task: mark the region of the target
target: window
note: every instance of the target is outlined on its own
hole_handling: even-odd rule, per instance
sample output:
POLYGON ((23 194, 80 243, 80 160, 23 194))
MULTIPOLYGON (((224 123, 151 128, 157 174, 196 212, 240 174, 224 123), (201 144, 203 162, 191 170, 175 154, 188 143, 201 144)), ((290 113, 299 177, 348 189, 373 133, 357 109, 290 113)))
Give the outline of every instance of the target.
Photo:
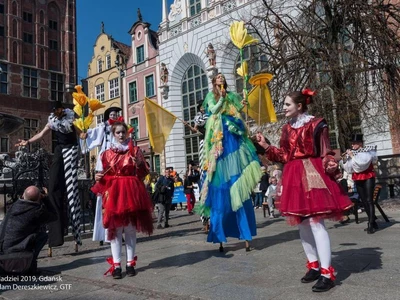
POLYGON ((57 21, 49 20, 49 29, 57 30, 58 25, 57 21))
MULTIPOLYGON (((27 140, 35 135, 38 131, 39 123, 37 119, 25 119, 24 128, 24 140, 27 140)), ((28 146, 30 151, 39 147, 39 143, 37 142, 36 142, 31 145, 30 143, 28 146)))
POLYGON ((25 32, 23 34, 23 40, 24 42, 32 44, 33 42, 33 35, 25 32))
POLYGON ((137 96, 137 85, 136 81, 129 83, 129 102, 131 103, 136 102, 138 101, 137 96))
POLYGON ((148 76, 146 76, 145 79, 146 97, 151 97, 155 95, 154 86, 154 76, 152 75, 148 76))
POLYGON ((97 63, 97 67, 98 73, 102 72, 102 60, 100 59, 98 59, 97 63))
POLYGON ((7 74, 8 69, 8 65, 1 63, 0 62, 0 67, 2 71, 0 75, 0 93, 3 94, 7 94, 8 90, 8 78, 7 74))
POLYGON ((144 47, 143 45, 136 48, 136 60, 137 64, 144 62, 144 47))
POLYGON ((4 36, 4 26, 0 26, 0 36, 4 36))
POLYGON ((154 171, 158 173, 159 174, 161 174, 161 168, 160 159, 160 155, 155 155, 154 158, 154 171))
POLYGON ((99 114, 101 115, 97 115, 96 118, 96 125, 98 125, 104 122, 104 114, 99 114))
POLYGON ((134 132, 134 137, 136 140, 140 138, 139 133, 139 119, 137 118, 134 118, 130 119, 130 124, 134 129, 133 134, 134 132))
POLYGON ((7 138, 1 137, 0 140, 1 140, 0 147, 0 152, 9 152, 9 139, 7 138))
POLYGON ((0 14, 4 14, 4 4, 0 4, 0 14))
MULTIPOLYGON (((183 77, 181 89, 182 98, 183 120, 194 126, 193 122, 194 118, 197 113, 197 106, 206 96, 208 92, 208 80, 204 71, 198 65, 191 65, 183 77)), ((198 162, 199 160, 199 137, 193 134, 187 126, 184 127, 184 133, 186 156, 186 162, 192 160, 198 162)))
POLYGON ((52 50, 58 50, 58 42, 54 40, 49 40, 49 48, 52 50))
POLYGON ((104 83, 102 83, 100 84, 95 86, 95 93, 96 99, 101 100, 99 101, 103 101, 105 100, 104 83))
POLYGON ((73 51, 73 45, 71 42, 69 45, 69 51, 73 51))
POLYGON ((111 67, 111 55, 107 55, 106 58, 106 69, 110 69, 111 67))
POLYGON ((190 9, 190 16, 193 16, 199 14, 201 9, 201 0, 190 0, 189 11, 190 9))
POLYGON ((119 78, 115 78, 109 81, 109 93, 110 99, 114 98, 119 97, 119 78))
POLYGON ((33 15, 32 14, 27 12, 23 12, 23 20, 27 22, 32 23, 33 19, 33 15))
POLYGON ((23 86, 24 84, 23 92, 23 96, 33 98, 37 98, 38 96, 38 71, 34 69, 27 68, 23 68, 23 86))
POLYGON ((64 99, 64 74, 50 73, 50 77, 51 85, 50 83, 51 89, 51 100, 58 101, 63 101, 64 99))

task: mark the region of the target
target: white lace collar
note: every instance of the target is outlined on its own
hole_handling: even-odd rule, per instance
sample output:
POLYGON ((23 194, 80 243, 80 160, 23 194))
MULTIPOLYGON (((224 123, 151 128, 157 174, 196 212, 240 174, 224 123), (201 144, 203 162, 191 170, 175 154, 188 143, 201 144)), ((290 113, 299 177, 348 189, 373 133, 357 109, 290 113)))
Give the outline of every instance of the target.
POLYGON ((303 126, 315 117, 307 114, 308 113, 304 113, 302 114, 301 114, 296 117, 292 118, 289 120, 289 124, 290 124, 292 128, 299 128, 303 126))

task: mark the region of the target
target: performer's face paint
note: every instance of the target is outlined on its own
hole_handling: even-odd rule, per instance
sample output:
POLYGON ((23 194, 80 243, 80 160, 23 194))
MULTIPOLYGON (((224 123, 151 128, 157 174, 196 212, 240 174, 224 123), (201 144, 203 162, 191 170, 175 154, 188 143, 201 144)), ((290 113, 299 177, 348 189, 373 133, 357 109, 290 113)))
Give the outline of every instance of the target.
POLYGON ((113 111, 114 112, 110 112, 109 117, 110 119, 115 120, 117 119, 117 112, 113 111))
POLYGON ((293 101, 291 97, 287 96, 285 99, 284 105, 283 109, 286 117, 291 118, 297 117, 302 112, 301 109, 301 104, 298 104, 293 101))
POLYGON ((126 139, 126 131, 124 127, 124 126, 120 125, 122 126, 118 126, 115 128, 114 135, 115 139, 120 143, 123 143, 126 139))

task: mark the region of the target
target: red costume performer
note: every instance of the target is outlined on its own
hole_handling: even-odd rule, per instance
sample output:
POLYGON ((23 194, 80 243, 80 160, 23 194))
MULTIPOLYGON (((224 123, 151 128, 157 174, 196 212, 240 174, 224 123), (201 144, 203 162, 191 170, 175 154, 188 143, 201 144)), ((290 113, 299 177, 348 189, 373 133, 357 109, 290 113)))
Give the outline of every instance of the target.
POLYGON ((101 159, 103 167, 104 178, 93 187, 92 192, 103 194, 103 225, 108 231, 108 239, 112 240, 115 236, 115 231, 117 227, 125 226, 130 223, 136 227, 137 231, 150 234, 153 232, 152 209, 152 203, 143 182, 144 178, 149 172, 143 155, 140 149, 130 141, 128 150, 112 147, 103 153, 101 159))
POLYGON ((268 144, 262 134, 257 134, 257 141, 264 149, 269 160, 284 163, 282 178, 282 187, 280 199, 280 211, 283 216, 287 216, 290 223, 298 225, 302 245, 308 260, 307 265, 308 271, 301 279, 301 283, 309 283, 318 280, 312 288, 313 292, 325 292, 333 287, 335 279, 334 270, 331 264, 331 252, 329 235, 324 224, 324 218, 340 218, 343 211, 353 206, 351 201, 335 180, 335 176, 338 171, 338 165, 330 148, 328 128, 325 120, 311 116, 307 114, 307 105, 312 102, 312 97, 315 93, 309 90, 290 92, 285 99, 283 110, 286 117, 290 118, 289 123, 283 126, 279 149, 268 144))
POLYGON ((272 161, 277 161, 285 164, 282 179, 282 191, 280 209, 282 215, 288 217, 288 221, 293 224, 299 224, 303 218, 309 216, 340 219, 343 211, 350 208, 352 204, 347 195, 342 191, 332 175, 327 174, 325 170, 327 162, 334 160, 334 152, 330 149, 328 129, 324 120, 320 118, 313 118, 301 128, 293 128, 290 124, 286 124, 283 128, 280 143, 280 149, 270 146, 267 152, 268 159, 272 161))
POLYGON ((125 234, 126 255, 127 259, 126 272, 127 276, 132 276, 136 275, 135 267, 137 258, 135 254, 136 244, 136 232, 139 231, 151 234, 153 230, 152 213, 153 206, 148 193, 143 182, 144 177, 149 173, 146 162, 140 149, 134 145, 130 139, 125 139, 128 129, 125 123, 115 122, 111 127, 116 143, 111 145, 111 148, 105 151, 101 156, 101 172, 96 174, 96 184, 92 189, 93 192, 102 196, 103 216, 103 222, 104 228, 108 229, 108 238, 111 244, 112 257, 107 260, 112 266, 105 274, 111 273, 114 279, 122 279, 121 263, 122 234, 125 234))

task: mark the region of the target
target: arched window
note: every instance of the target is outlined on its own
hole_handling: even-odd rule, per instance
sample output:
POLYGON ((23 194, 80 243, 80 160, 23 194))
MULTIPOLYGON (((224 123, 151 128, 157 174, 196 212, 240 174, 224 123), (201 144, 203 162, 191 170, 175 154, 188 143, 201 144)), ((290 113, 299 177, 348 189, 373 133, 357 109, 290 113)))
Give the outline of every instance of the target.
POLYGON ((42 24, 44 24, 44 14, 43 10, 41 10, 39 16, 39 22, 42 24))
POLYGON ((42 47, 40 50, 39 66, 39 68, 43 69, 45 68, 44 63, 45 65, 45 57, 44 50, 42 47))
MULTIPOLYGON (((197 65, 191 65, 186 72, 183 78, 181 87, 182 99, 183 119, 194 126, 193 121, 196 114, 198 112, 197 107, 200 102, 204 100, 208 92, 208 80, 204 71, 197 65)), ((186 156, 186 161, 187 163, 192 160, 198 163, 199 161, 199 136, 191 132, 189 128, 185 125, 184 133, 186 156)))
POLYGON ((12 14, 16 16, 18 15, 17 13, 18 9, 16 1, 13 1, 12 6, 12 14))

